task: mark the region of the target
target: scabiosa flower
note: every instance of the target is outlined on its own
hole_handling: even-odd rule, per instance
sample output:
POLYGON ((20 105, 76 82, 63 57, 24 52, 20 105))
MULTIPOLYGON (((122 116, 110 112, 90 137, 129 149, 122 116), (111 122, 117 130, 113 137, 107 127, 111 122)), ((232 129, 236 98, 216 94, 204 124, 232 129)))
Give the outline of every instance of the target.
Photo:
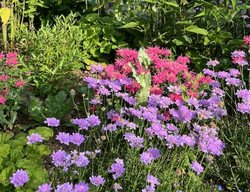
POLYGON ((71 141, 74 145, 75 144, 79 146, 85 141, 85 138, 82 134, 78 133, 73 133, 70 137, 70 143, 71 141))
POLYGON ((59 132, 59 133, 56 138, 56 139, 60 141, 61 144, 69 145, 70 140, 71 142, 71 137, 69 133, 61 132, 59 132))
POLYGON ((117 192, 120 190, 122 190, 122 186, 118 183, 114 183, 113 186, 114 191, 117 192))
POLYGON ((56 192, 72 192, 73 190, 73 185, 68 182, 63 184, 57 186, 57 187, 55 191, 56 192))
POLYGON ((185 106, 181 106, 177 109, 179 110, 172 109, 169 111, 170 113, 174 118, 174 119, 185 122, 190 122, 194 117, 194 112, 188 109, 189 108, 185 106))
POLYGON ((150 148, 146 151, 152 155, 153 159, 157 159, 160 158, 161 154, 160 155, 160 150, 156 148, 150 148))
POLYGON ((43 184, 39 186, 37 191, 35 192, 51 192, 52 190, 51 184, 46 183, 44 184, 43 184))
POLYGON ((232 77, 238 77, 240 75, 240 71, 236 69, 230 69, 229 72, 232 77))
POLYGON ((63 150, 59 150, 55 152, 52 152, 54 153, 50 156, 52 156, 52 161, 56 167, 64 166, 66 159, 67 161, 68 154, 63 150))
POLYGON ((147 165, 151 164, 154 159, 151 153, 147 152, 143 152, 140 156, 140 160, 143 164, 147 165))
POLYGON ((118 158, 118 159, 115 160, 116 162, 112 164, 110 169, 109 172, 114 174, 113 175, 114 180, 115 180, 121 176, 125 171, 124 164, 123 160, 118 158))
POLYGON ((124 135, 125 139, 129 142, 131 147, 134 148, 141 148, 143 147, 144 139, 141 137, 134 135, 136 134, 130 133, 125 133, 124 135))
POLYGON ((44 138, 39 134, 37 133, 33 133, 29 136, 27 136, 28 141, 27 144, 34 144, 39 142, 43 142, 44 138))
POLYGON ((241 83, 240 79, 234 78, 226 78, 226 84, 230 86, 230 85, 237 86, 241 85, 241 83))
POLYGON ((12 177, 10 177, 10 183, 14 185, 15 188, 23 186, 23 185, 29 181, 29 177, 27 171, 26 171, 22 169, 18 169, 15 173, 12 174, 12 177))
POLYGON ((83 182, 79 182, 81 183, 75 185, 73 192, 88 192, 89 191, 89 187, 87 183, 83 182))
POLYGON ((150 185, 156 187, 154 186, 160 185, 160 183, 158 179, 159 178, 157 178, 152 175, 148 175, 147 177, 147 181, 150 185))
POLYGON ((105 183, 105 179, 101 176, 92 176, 89 178, 91 183, 96 186, 99 186, 105 183))
POLYGON ((95 65, 97 64, 93 64, 92 66, 91 64, 91 73, 99 73, 103 72, 104 68, 101 64, 95 65))
POLYGON ((48 117, 50 118, 45 118, 47 119, 43 122, 49 126, 54 127, 58 127, 60 124, 60 120, 54 117, 48 117))
POLYGON ((198 175, 203 172, 204 169, 202 165, 196 161, 193 161, 191 165, 192 170, 194 170, 198 175))
POLYGON ((6 101, 6 98, 0 95, 0 103, 1 105, 5 105, 6 101))
POLYGON ((246 103, 238 103, 237 106, 237 110, 243 114, 248 113, 246 114, 250 114, 250 104, 246 103))
POLYGON ((207 66, 213 66, 214 67, 218 65, 220 63, 216 60, 211 60, 207 62, 207 66))
POLYGON ((79 156, 77 156, 74 160, 75 165, 78 167, 86 167, 89 163, 90 162, 88 158, 86 157, 84 153, 80 153, 79 156))
POLYGON ((90 115, 87 119, 87 120, 89 123, 91 127, 99 126, 101 123, 101 122, 98 116, 92 115, 90 115))

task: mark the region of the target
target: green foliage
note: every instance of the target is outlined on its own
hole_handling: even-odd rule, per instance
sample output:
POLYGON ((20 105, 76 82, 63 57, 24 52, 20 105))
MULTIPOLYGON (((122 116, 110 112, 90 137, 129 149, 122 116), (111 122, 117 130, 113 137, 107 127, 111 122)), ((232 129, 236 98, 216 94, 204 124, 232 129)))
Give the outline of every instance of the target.
MULTIPOLYGON (((10 192, 15 191, 35 191, 39 185, 43 183, 48 181, 48 174, 46 170, 43 166, 42 156, 51 154, 51 151, 47 145, 43 144, 39 144, 27 145, 27 135, 23 133, 18 134, 14 137, 12 133, 0 132, 0 142, 1 146, 0 151, 0 191, 10 192), (22 187, 17 189, 11 184, 9 179, 11 176, 17 169, 25 169, 28 173, 30 179, 29 182, 22 187)), ((30 133, 40 133, 47 140, 53 136, 53 132, 50 128, 44 127, 39 127, 33 130, 30 130, 30 133)))
POLYGON ((222 157, 215 160, 211 169, 209 169, 208 176, 218 180, 227 190, 232 191, 246 189, 248 190, 250 185, 249 174, 250 176, 250 146, 249 139, 250 135, 249 126, 249 119, 242 119, 239 117, 235 117, 232 119, 224 119, 220 126, 221 137, 225 140, 226 148, 222 157))
POLYGON ((48 117, 55 117, 63 120, 69 114, 72 109, 72 98, 68 97, 65 91, 61 91, 54 95, 50 95, 43 101, 38 98, 31 96, 28 108, 28 111, 31 118, 36 121, 41 123, 48 117))

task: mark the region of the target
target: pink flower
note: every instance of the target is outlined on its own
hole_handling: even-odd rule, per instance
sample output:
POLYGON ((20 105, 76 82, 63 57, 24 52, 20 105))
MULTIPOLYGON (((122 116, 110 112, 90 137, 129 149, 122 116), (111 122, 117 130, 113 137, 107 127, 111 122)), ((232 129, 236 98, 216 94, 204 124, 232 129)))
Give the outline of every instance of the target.
POLYGON ((5 104, 6 100, 6 98, 0 95, 0 104, 3 105, 5 104))
POLYGON ((6 60, 6 64, 10 66, 15 65, 19 64, 18 63, 17 58, 7 58, 6 60))
POLYGON ((250 35, 246 35, 248 36, 244 36, 243 40, 244 40, 245 45, 250 45, 250 35))
POLYGON ((25 83, 23 80, 19 80, 15 82, 15 87, 21 88, 22 87, 26 84, 25 83))
POLYGON ((4 75, 0 75, 0 81, 7 81, 9 77, 10 76, 6 75, 2 74, 4 75))

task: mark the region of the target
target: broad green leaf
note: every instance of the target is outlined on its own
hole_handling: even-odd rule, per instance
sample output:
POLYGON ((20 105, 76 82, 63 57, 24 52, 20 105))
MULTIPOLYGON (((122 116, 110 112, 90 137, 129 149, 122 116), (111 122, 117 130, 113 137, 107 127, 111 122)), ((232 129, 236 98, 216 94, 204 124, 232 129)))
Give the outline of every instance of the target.
POLYGON ((130 22, 126 24, 118 28, 134 28, 139 26, 139 23, 137 22, 130 22))
POLYGON ((195 17, 202 17, 206 15, 206 13, 204 9, 203 11, 196 15, 195 17))
POLYGON ((9 178, 14 170, 14 167, 12 166, 11 166, 4 168, 0 173, 0 183, 5 186, 9 185, 10 181, 9 178))
POLYGON ((34 129, 29 131, 29 134, 36 133, 40 134, 46 141, 50 139, 53 135, 53 130, 51 128, 45 127, 38 127, 34 129))
POLYGON ((195 25, 192 25, 187 27, 183 30, 188 31, 194 33, 205 35, 205 36, 208 35, 208 31, 206 29, 200 28, 199 27, 195 25))
POLYGON ((209 38, 207 37, 205 37, 204 40, 204 45, 207 45, 211 42, 209 38))
POLYGON ((183 42, 177 39, 173 39, 172 42, 174 43, 178 46, 183 45, 183 42))
POLYGON ((10 145, 8 144, 1 144, 0 151, 0 157, 3 157, 4 158, 8 156, 10 149, 10 145))
POLYGON ((38 152, 42 155, 49 155, 51 152, 50 148, 46 145, 42 144, 37 147, 38 152))
POLYGON ((6 133, 8 132, 0 132, 0 144, 2 144, 8 141, 12 138, 14 134, 11 132, 6 133))
POLYGON ((25 159, 20 159, 15 163, 18 168, 28 169, 29 168, 37 167, 38 166, 33 163, 35 162, 30 159, 24 158, 25 159))
POLYGON ((170 6, 177 8, 179 8, 179 5, 176 3, 174 2, 164 1, 162 2, 170 6))
POLYGON ((11 10, 10 9, 5 7, 6 8, 2 8, 0 9, 0 13, 1 19, 3 24, 6 24, 8 21, 10 16, 11 10))

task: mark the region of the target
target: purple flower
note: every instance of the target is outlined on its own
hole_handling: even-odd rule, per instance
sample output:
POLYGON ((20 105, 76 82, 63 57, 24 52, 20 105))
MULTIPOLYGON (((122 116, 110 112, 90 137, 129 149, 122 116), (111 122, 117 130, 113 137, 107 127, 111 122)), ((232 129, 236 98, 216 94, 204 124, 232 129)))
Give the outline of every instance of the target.
POLYGON ((117 130, 117 125, 115 124, 109 124, 101 129, 104 131, 108 131, 112 132, 117 130))
POLYGON ((203 166, 196 161, 193 161, 191 165, 192 170, 194 170, 198 175, 203 172, 204 169, 203 166))
POLYGON ((154 186, 160 185, 160 183, 157 178, 151 175, 148 175, 147 177, 147 181, 150 185, 156 187, 154 186))
POLYGON ((114 180, 115 180, 121 176, 125 171, 124 164, 123 160, 118 158, 118 159, 115 160, 116 162, 112 164, 110 169, 109 172, 114 174, 113 175, 114 180))
POLYGON ((101 176, 92 176, 89 178, 91 183, 96 186, 97 186, 101 185, 105 183, 105 179, 101 176))
POLYGON ((93 98, 92 101, 91 99, 89 103, 93 105, 102 104, 102 101, 98 98, 93 98))
POLYGON ((216 77, 216 73, 212 70, 208 69, 203 69, 203 73, 206 75, 208 75, 212 77, 216 77))
POLYGON ((241 85, 241 83, 240 79, 234 78, 229 78, 231 77, 227 78, 226 79, 226 84, 230 86, 230 85, 237 86, 241 85))
POLYGON ((125 139, 129 142, 131 147, 134 148, 141 148, 143 147, 144 139, 140 137, 135 135, 136 134, 130 133, 125 133, 124 135, 125 139))
POLYGON ((31 135, 27 137, 28 140, 27 144, 34 144, 39 142, 43 142, 44 138, 39 134, 37 133, 32 133, 31 135))
POLYGON ((244 103, 250 103, 250 90, 244 89, 240 90, 238 90, 236 94, 238 98, 241 98, 242 99, 244 103))
POLYGON ((229 71, 231 76, 234 77, 238 77, 240 75, 240 71, 236 69, 230 69, 229 71))
POLYGON ((174 119, 185 122, 189 122, 193 119, 194 115, 194 112, 188 109, 188 107, 184 106, 180 106, 178 110, 172 109, 169 111, 170 113, 174 118, 174 119))
POLYGON ((230 56, 235 57, 245 57, 245 52, 244 51, 240 51, 236 50, 230 54, 232 55, 230 56))
POLYGON ((15 188, 23 186, 23 185, 29 181, 29 177, 27 171, 26 171, 22 169, 18 169, 15 173, 12 174, 12 177, 10 177, 10 183, 14 185, 15 188))
POLYGON ((156 148, 150 148, 146 151, 151 154, 154 160, 160 158, 161 154, 160 155, 160 150, 156 148))
POLYGON ((54 153, 50 156, 52 156, 52 161, 56 167, 65 166, 65 163, 68 159, 68 154, 63 150, 59 150, 55 152, 52 152, 54 153))
POLYGON ((171 132, 178 133, 179 131, 177 127, 173 124, 166 124, 166 126, 167 130, 171 132))
POLYGON ((74 163, 75 163, 77 167, 86 167, 89 163, 90 162, 88 158, 86 157, 84 153, 80 153, 79 156, 78 156, 74 158, 74 163))
POLYGON ((97 64, 93 64, 92 66, 91 64, 91 73, 101 73, 104 69, 104 68, 101 64, 95 65, 97 64))
POLYGON ((230 74, 228 72, 224 71, 219 71, 217 74, 218 78, 220 78, 224 79, 230 77, 230 74))
POLYGON ((207 62, 207 66, 213 66, 214 67, 218 65, 220 63, 216 60, 211 60, 207 62))
POLYGON ((88 88, 91 88, 96 89, 99 84, 98 80, 92 77, 88 77, 84 78, 84 81, 88 84, 88 88))
POLYGON ((70 137, 70 143, 71 141, 74 145, 75 144, 79 146, 85 141, 85 138, 82 134, 78 133, 73 133, 70 137))
POLYGON ((62 184, 57 186, 56 190, 54 191, 57 192, 72 192, 73 190, 73 185, 67 182, 67 183, 62 184))
POLYGON ((51 184, 46 183, 44 184, 43 184, 39 186, 37 191, 35 192, 51 192, 52 190, 51 184))
POLYGON ((92 115, 90 115, 87 119, 87 120, 91 127, 99 126, 101 123, 101 122, 98 116, 92 115))
POLYGON ((182 91, 180 87, 178 86, 174 86, 170 85, 168 88, 169 92, 170 92, 174 93, 178 95, 182 93, 182 91))
POLYGON ((242 113, 245 114, 245 113, 250 114, 250 104, 246 103, 238 103, 237 106, 237 110, 242 113))
POLYGON ((87 183, 83 182, 79 182, 81 183, 75 185, 73 192, 88 192, 89 191, 89 187, 87 183))
POLYGON ((146 188, 142 189, 142 192, 155 192, 155 187, 151 185, 147 185, 146 188))
POLYGON ((197 143, 196 142, 195 138, 191 136, 183 135, 182 138, 183 143, 190 147, 195 147, 193 146, 197 143))
POLYGON ((76 119, 72 119, 71 122, 75 125, 79 126, 79 128, 84 130, 88 130, 88 129, 90 126, 90 124, 87 119, 79 118, 74 118, 76 119))
POLYGON ((47 119, 43 122, 49 126, 54 127, 58 127, 60 124, 60 120, 55 118, 56 117, 51 117, 49 118, 45 118, 47 119))
POLYGON ((151 164, 154 159, 151 153, 147 152, 143 152, 140 156, 140 161, 146 165, 147 165, 151 164))
POLYGON ((71 140, 70 134, 68 133, 63 132, 59 132, 59 133, 56 138, 56 139, 60 141, 61 144, 69 145, 69 143, 71 140))
POLYGON ((98 92, 102 95, 109 96, 111 94, 109 90, 103 86, 101 86, 100 88, 99 86, 98 92))

